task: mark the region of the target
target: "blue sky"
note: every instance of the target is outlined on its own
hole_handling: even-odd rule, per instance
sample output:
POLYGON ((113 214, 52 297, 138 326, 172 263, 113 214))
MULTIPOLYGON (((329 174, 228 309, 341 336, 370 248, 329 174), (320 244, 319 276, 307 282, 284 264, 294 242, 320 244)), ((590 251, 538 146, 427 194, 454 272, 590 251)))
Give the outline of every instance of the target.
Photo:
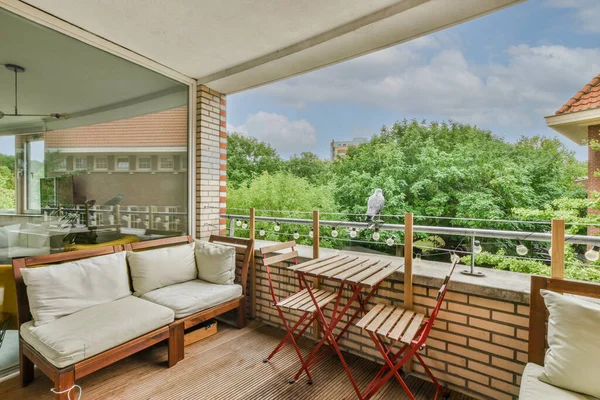
POLYGON ((529 0, 529 1, 446 30, 340 64, 245 92, 228 96, 228 129, 256 137, 273 145, 284 157, 304 151, 312 151, 324 158, 329 157, 329 141, 369 136, 379 131, 382 125, 390 125, 401 119, 453 120, 478 125, 512 142, 522 136, 542 135, 560 138, 581 159, 587 159, 587 149, 564 138, 545 126, 544 116, 550 115, 600 72, 600 0, 529 0))

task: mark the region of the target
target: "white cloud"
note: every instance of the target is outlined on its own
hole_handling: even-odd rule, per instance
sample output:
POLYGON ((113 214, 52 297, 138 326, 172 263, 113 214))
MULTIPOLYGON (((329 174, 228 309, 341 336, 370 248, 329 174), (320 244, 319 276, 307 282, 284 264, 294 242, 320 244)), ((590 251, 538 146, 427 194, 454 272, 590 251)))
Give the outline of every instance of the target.
POLYGON ((286 116, 279 114, 260 111, 257 113, 248 115, 244 124, 237 126, 228 125, 228 131, 241 133, 250 136, 254 137, 269 144, 273 147, 284 157, 293 154, 311 150, 316 142, 316 130, 307 120, 291 120, 286 116))
POLYGON ((575 17, 578 21, 582 30, 593 33, 600 33, 600 26, 598 22, 600 19, 600 2, 597 0, 549 0, 544 4, 548 7, 567 9, 573 9, 575 13, 575 17))
POLYGON ((481 65, 469 63, 459 48, 446 45, 440 46, 432 40, 415 45, 400 45, 341 64, 264 87, 258 90, 287 104, 300 107, 307 103, 356 103, 377 108, 385 107, 399 112, 398 118, 438 117, 487 126, 499 126, 514 127, 515 135, 525 133, 520 129, 543 123, 543 117, 551 114, 600 71, 600 49, 569 48, 562 46, 535 46, 521 45, 508 48, 505 52, 507 62, 481 65), (422 52, 423 45, 428 49, 422 52))

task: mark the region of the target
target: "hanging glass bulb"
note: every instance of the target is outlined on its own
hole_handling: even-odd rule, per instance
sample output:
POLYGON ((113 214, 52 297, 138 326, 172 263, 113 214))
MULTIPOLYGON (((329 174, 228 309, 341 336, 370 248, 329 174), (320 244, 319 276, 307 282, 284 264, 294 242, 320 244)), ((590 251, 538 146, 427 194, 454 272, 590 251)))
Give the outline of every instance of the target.
POLYGON ((598 246, 593 246, 592 248, 585 252, 585 257, 588 261, 593 262, 598 261, 599 257, 600 259, 600 254, 598 246))
POLYGON ((451 254, 451 261, 452 263, 456 262, 456 263, 460 262, 460 257, 453 251, 451 254))
POLYGON ((375 228, 374 233, 372 235, 372 239, 376 241, 378 241, 380 238, 379 229, 377 228, 375 228))
POLYGON ((261 227, 259 231, 259 235, 261 236, 265 236, 265 232, 266 233, 264 229, 264 228, 261 227))
POLYGON ((422 257, 420 253, 417 253, 415 257, 414 264, 419 264, 422 259, 422 257))
POLYGON ((244 229, 247 229, 248 226, 246 222, 244 221, 241 226, 243 230, 244 229))
POLYGON ((474 254, 478 254, 482 252, 482 249, 481 244, 479 240, 475 240, 473 243, 473 247, 472 250, 474 254))
POLYGON ((331 236, 335 238, 338 237, 338 230, 337 232, 336 227, 333 227, 331 232, 331 236))
POLYGON ((349 234, 350 237, 352 238, 356 238, 357 234, 357 232, 355 228, 352 228, 349 234))
POLYGON ((274 231, 279 232, 281 228, 280 223, 278 222, 276 222, 276 225, 274 227, 274 231))
POLYGON ((136 220, 136 224, 137 222, 138 224, 142 222, 141 218, 138 217, 136 220))
POLYGON ((518 255, 524 256, 528 253, 528 249, 525 245, 521 244, 518 244, 516 247, 516 251, 518 255))
POLYGON ((386 239, 386 244, 389 246, 393 246, 395 243, 395 236, 392 236, 386 239))
POLYGON ((298 231, 296 230, 295 229, 293 236, 294 239, 298 239, 300 236, 298 231))
POLYGON ((236 224, 239 228, 242 224, 242 221, 239 219, 237 219, 236 224))
POLYGON ((312 226, 309 233, 309 237, 312 239, 314 236, 314 232, 312 226))
POLYGON ((552 256, 552 247, 549 247, 547 251, 549 256, 552 256))

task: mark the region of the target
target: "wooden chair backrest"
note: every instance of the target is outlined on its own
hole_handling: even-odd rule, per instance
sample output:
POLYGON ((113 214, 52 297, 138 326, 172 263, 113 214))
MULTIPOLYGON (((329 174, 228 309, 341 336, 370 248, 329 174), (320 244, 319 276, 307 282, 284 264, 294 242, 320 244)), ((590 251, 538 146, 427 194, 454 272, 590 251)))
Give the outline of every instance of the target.
POLYGON ((18 323, 19 327, 24 323, 30 321, 32 318, 25 284, 22 276, 21 269, 31 267, 43 265, 51 265, 93 257, 116 253, 122 251, 121 246, 111 246, 68 252, 46 255, 31 257, 20 258, 14 259, 12 263, 13 267, 13 273, 16 287, 17 305, 18 323))
POLYGON ((547 310, 543 298, 539 291, 545 289, 560 293, 566 293, 583 296, 596 298, 600 298, 600 284, 586 282, 565 280, 531 275, 531 282, 530 304, 529 335, 528 361, 539 365, 543 365, 546 351, 546 330, 547 310))
POLYGON ((290 260, 297 259, 299 253, 295 249, 296 245, 296 241, 287 241, 289 242, 278 243, 278 244, 262 247, 260 250, 261 255, 264 257, 263 262, 265 266, 269 266, 273 264, 290 260), (289 249, 291 251, 269 257, 266 257, 267 254, 274 252, 285 249, 289 249))
MULTIPOLYGON (((250 262, 254 249, 254 241, 250 239, 238 238, 216 235, 211 235, 208 242, 211 242, 228 245, 234 247, 236 251, 236 282, 242 286, 244 295, 246 295, 248 271, 250 262)), ((194 237, 188 236, 169 237, 147 241, 128 244, 124 246, 126 251, 147 250, 194 242, 194 237)))

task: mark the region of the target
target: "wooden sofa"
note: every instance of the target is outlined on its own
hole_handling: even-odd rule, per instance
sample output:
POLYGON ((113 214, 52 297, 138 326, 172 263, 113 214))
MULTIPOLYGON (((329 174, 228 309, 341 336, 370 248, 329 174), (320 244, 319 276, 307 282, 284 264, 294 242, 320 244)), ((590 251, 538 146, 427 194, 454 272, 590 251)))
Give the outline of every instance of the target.
MULTIPOLYGON (((242 286, 242 295, 217 306, 206 309, 185 317, 177 319, 172 323, 172 334, 176 336, 177 343, 177 348, 183 348, 185 330, 195 326, 203 322, 232 310, 237 310, 237 328, 244 328, 247 324, 246 299, 248 271, 251 258, 254 252, 254 241, 250 239, 228 237, 215 235, 210 235, 209 242, 224 244, 232 246, 236 249, 236 283, 242 286)), ((193 237, 189 236, 180 236, 128 244, 125 245, 125 251, 134 251, 147 250, 190 243, 194 241, 193 237)))
MULTIPOLYGON (((71 388, 76 380, 133 354, 163 341, 168 340, 168 366, 171 367, 184 358, 184 330, 230 310, 238 309, 237 326, 241 328, 246 325, 246 305, 245 298, 248 269, 253 250, 253 240, 232 238, 212 235, 210 241, 236 247, 236 279, 243 287, 243 296, 196 313, 185 318, 170 320, 174 321, 117 346, 70 365, 60 368, 56 366, 20 336, 19 345, 19 352, 21 379, 21 386, 27 386, 34 378, 34 365, 37 365, 40 370, 54 382, 56 392, 62 392, 71 388)), ((23 268, 56 264, 122 252, 124 246, 110 246, 42 256, 22 258, 13 260, 13 271, 16 287, 19 327, 32 320, 26 286, 21 272, 23 268)), ((193 242, 191 235, 181 237, 174 237, 126 245, 124 249, 132 251, 168 246, 193 242)), ((57 400, 68 400, 68 393, 54 395, 57 400)))
POLYGON ((583 296, 600 299, 600 284, 565 280, 539 276, 531 276, 530 311, 529 328, 528 363, 522 376, 520 396, 520 400, 543 399, 549 400, 554 399, 586 399, 590 397, 553 386, 538 380, 538 377, 543 370, 544 363, 547 347, 547 320, 548 312, 540 290, 548 290, 559 293, 583 296))

